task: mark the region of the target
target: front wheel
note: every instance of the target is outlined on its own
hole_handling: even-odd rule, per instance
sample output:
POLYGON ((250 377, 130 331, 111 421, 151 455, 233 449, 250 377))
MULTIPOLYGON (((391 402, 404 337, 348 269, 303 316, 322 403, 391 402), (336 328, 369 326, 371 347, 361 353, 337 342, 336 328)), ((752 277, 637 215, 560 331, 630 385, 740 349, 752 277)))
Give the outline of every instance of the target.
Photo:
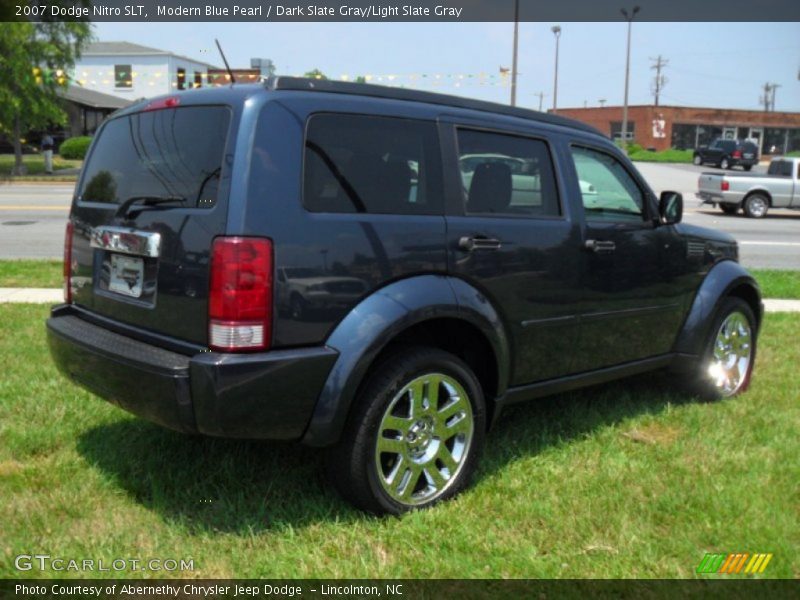
POLYGON ((733 396, 747 389, 749 385, 756 354, 757 322, 753 312, 749 305, 742 298, 730 297, 723 301, 710 330, 704 351, 694 376, 695 391, 705 398, 713 400, 733 396))
POLYGON ((698 166, 702 164, 702 159, 700 155, 695 155, 693 159, 693 164, 698 166))
POLYGON ((434 348, 412 347, 393 354, 374 370, 356 401, 341 440, 326 456, 328 477, 340 494, 359 508, 377 514, 400 514, 413 509, 424 508, 457 494, 467 486, 479 459, 486 430, 485 403, 480 385, 472 370, 456 356, 434 348))
POLYGON ((721 169, 726 170, 730 168, 730 163, 728 159, 724 158, 720 161, 720 165, 719 165, 721 169))
POLYGON ((760 194, 752 194, 745 199, 743 207, 746 216, 752 218, 763 218, 767 214, 769 206, 769 202, 767 198, 760 194))

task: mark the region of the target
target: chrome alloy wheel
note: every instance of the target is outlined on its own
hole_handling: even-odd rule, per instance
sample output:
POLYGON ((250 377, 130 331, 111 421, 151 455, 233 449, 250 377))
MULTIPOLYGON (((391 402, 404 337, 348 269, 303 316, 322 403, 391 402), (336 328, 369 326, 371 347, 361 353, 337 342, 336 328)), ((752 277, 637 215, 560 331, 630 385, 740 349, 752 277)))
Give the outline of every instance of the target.
POLYGON ((750 214, 754 217, 758 218, 763 217, 766 213, 768 209, 768 203, 766 199, 761 196, 753 196, 748 199, 748 207, 750 214))
POLYGON ((751 327, 747 318, 742 312, 734 311, 727 316, 721 325, 715 338, 711 360, 708 371, 712 383, 722 396, 731 396, 738 392, 746 380, 752 358, 752 334, 751 327))
POLYGON ((402 388, 392 400, 382 418, 378 429, 375 456, 378 478, 385 492, 395 501, 405 505, 419 505, 433 500, 442 495, 456 479, 467 459, 473 436, 474 426, 472 406, 464 387, 453 377, 440 373, 428 373, 414 379, 402 388))

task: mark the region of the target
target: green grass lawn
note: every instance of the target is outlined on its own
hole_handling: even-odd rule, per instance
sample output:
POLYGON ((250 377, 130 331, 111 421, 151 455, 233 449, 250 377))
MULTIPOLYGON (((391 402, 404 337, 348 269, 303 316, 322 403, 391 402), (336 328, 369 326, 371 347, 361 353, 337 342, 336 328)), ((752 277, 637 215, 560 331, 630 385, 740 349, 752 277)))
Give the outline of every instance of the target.
POLYGON ((63 280, 63 261, 59 260, 2 260, 0 264, 0 287, 60 288, 63 280))
MULTIPOLYGON (((23 162, 27 168, 27 175, 44 175, 44 157, 40 154, 34 154, 30 155, 23 155, 23 162)), ((15 160, 14 154, 0 154, 0 177, 6 177, 10 176, 15 160)), ((55 155, 53 159, 54 170, 77 167, 81 167, 83 160, 71 160, 55 155)))
MULTIPOLYGON (((60 288, 62 284, 62 261, 24 260, 6 260, 0 262, 0 287, 41 287, 60 288)), ((764 298, 800 299, 800 271, 766 270, 752 269, 750 271, 758 281, 764 298)))
POLYGON ((682 163, 691 163, 693 158, 693 150, 686 150, 670 149, 656 152, 652 152, 642 149, 629 153, 629 157, 632 161, 647 162, 682 163))
POLYGON ((800 577, 799 453, 800 387, 796 366, 800 360, 800 316, 767 314, 753 388, 741 397, 717 403, 701 403, 671 387, 668 377, 656 374, 542 400, 506 412, 493 432, 475 485, 455 501, 400 518, 379 519, 362 515, 337 498, 320 478, 321 452, 296 445, 203 439, 167 431, 133 417, 65 381, 48 360, 43 324, 48 308, 28 305, 0 305, 0 351, 5 367, 0 383, 0 484, 1 577, 80 577, 102 573, 13 571, 13 557, 22 553, 107 560, 117 557, 193 559, 193 577, 569 577, 692 577, 705 552, 774 552, 764 577, 800 577))

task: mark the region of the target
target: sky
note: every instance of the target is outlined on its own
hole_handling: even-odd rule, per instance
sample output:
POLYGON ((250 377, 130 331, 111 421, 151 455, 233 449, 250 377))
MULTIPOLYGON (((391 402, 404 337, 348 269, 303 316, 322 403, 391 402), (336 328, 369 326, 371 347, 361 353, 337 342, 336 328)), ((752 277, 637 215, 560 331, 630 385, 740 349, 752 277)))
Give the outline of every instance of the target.
MULTIPOLYGON (((511 67, 513 23, 452 23, 95 23, 95 37, 101 41, 127 41, 166 50, 222 67, 214 42, 218 37, 232 67, 249 68, 251 57, 270 58, 276 65, 278 74, 298 75, 317 67, 329 77, 369 75, 373 83, 398 85, 507 103, 511 94, 508 79, 499 77, 499 67, 511 67)), ((650 68, 658 55, 669 61, 662 74, 668 79, 660 99, 662 105, 696 106, 763 110, 759 100, 764 83, 777 84, 775 110, 800 112, 800 23, 658 23, 634 22, 632 30, 629 104, 652 104, 651 84, 656 72, 650 68)), ((552 108, 554 79, 555 39, 550 27, 560 24, 558 107, 598 106, 601 98, 609 105, 622 105, 624 95, 626 23, 520 23, 517 104, 538 109, 540 92, 544 93, 543 108, 552 108)))

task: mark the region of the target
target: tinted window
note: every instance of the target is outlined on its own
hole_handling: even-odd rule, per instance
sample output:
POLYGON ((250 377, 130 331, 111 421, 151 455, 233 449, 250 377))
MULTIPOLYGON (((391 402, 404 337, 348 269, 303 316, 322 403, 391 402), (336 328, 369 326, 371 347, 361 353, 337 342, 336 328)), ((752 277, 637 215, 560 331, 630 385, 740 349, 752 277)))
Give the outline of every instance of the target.
POLYGON ((458 130, 459 165, 464 194, 466 213, 531 216, 560 216, 560 208, 551 159, 547 145, 543 141, 507 135, 469 130, 458 130))
POLYGON ((133 197, 171 197, 186 198, 188 206, 208 207, 215 203, 221 166, 230 119, 230 111, 223 107, 186 107, 143 112, 111 120, 104 127, 88 161, 79 195, 80 200, 90 202, 120 203, 133 197))
POLYGON ((313 116, 308 123, 305 148, 303 200, 307 210, 318 212, 400 214, 443 214, 437 133, 434 123, 394 118, 353 115, 322 114, 313 116))
POLYGON ((770 164, 768 170, 768 174, 773 175, 792 177, 792 162, 788 161, 778 160, 773 160, 770 164))
POLYGON ((642 217, 643 197, 641 190, 619 161, 610 155, 586 148, 572 147, 572 154, 579 181, 580 189, 587 218, 591 219, 630 220, 640 221, 642 217))

